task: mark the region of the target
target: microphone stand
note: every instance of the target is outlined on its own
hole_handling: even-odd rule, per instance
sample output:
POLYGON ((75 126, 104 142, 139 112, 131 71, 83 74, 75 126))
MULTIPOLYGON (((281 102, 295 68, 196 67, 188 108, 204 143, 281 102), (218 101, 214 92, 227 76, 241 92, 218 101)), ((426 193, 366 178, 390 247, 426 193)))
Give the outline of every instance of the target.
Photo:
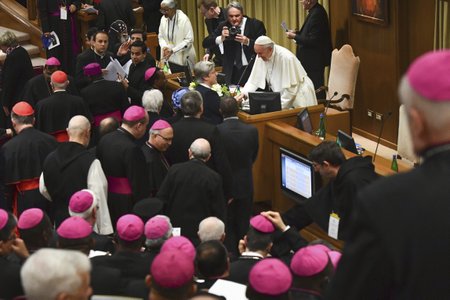
POLYGON ((380 143, 385 121, 392 115, 392 112, 387 112, 387 116, 385 119, 383 116, 382 120, 379 133, 377 140, 376 148, 374 154, 373 161, 371 162, 375 162, 375 161, 377 154, 378 148, 380 143))
POLYGON ((256 54, 253 54, 251 58, 240 77, 238 81, 237 86, 241 86, 242 80, 243 79, 245 74, 246 74, 247 70, 252 63, 255 58, 256 54))

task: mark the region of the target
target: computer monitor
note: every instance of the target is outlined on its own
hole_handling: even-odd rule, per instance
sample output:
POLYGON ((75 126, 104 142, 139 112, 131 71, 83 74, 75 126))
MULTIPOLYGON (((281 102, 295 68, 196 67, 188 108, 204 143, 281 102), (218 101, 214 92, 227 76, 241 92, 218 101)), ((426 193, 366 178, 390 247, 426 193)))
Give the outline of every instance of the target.
POLYGON ((250 92, 248 94, 249 98, 250 114, 257 114, 277 111, 281 111, 281 102, 280 93, 276 92, 250 92))
POLYGON ((189 63, 187 63, 184 65, 180 65, 169 61, 169 66, 171 73, 184 73, 185 77, 185 81, 180 78, 180 84, 183 86, 189 86, 189 85, 193 80, 193 79, 189 63))
POLYGON ((297 115, 297 128, 310 134, 312 134, 313 128, 312 130, 312 125, 308 110, 306 109, 308 108, 303 108, 297 115))
POLYGON ((281 188, 284 193, 296 200, 304 200, 309 198, 315 193, 315 176, 314 167, 311 161, 299 155, 293 153, 280 147, 280 154, 281 188))
POLYGON ((343 148, 353 153, 358 154, 360 154, 359 153, 356 146, 354 138, 343 131, 342 130, 338 130, 337 138, 336 142, 343 148))

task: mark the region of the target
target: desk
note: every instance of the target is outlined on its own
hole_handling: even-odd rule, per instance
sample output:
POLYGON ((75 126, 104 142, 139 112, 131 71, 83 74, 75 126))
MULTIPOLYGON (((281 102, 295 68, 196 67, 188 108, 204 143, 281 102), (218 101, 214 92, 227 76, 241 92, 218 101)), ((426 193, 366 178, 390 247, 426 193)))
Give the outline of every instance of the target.
MULTIPOLYGON (((273 200, 273 185, 275 169, 273 163, 273 154, 272 147, 267 137, 266 123, 273 121, 280 121, 290 128, 297 123, 297 115, 303 108, 297 108, 255 115, 251 115, 242 111, 238 113, 238 117, 247 124, 251 124, 257 128, 259 141, 259 153, 253 167, 254 193, 254 202, 269 201, 273 200)), ((348 130, 348 111, 341 112, 337 111, 327 116, 327 130, 331 133, 337 134, 337 129, 348 130)), ((317 129, 319 124, 320 114, 325 110, 323 105, 309 106, 308 109, 313 126, 313 130, 317 129)), ((294 145, 299 142, 293 140, 294 145)), ((295 129, 299 132, 302 131, 295 129)))
MULTIPOLYGON (((266 160, 271 162, 270 170, 265 171, 272 173, 271 184, 268 189, 272 190, 272 206, 273 210, 283 212, 294 206, 295 202, 281 191, 280 164, 280 147, 302 155, 307 156, 314 147, 321 143, 321 140, 317 137, 300 130, 283 121, 276 120, 269 122, 265 125, 265 140, 266 146, 271 154, 266 160)), ((330 238, 317 224, 312 224, 301 231, 303 237, 309 241, 319 238, 326 240, 338 248, 342 250, 343 242, 330 238)), ((378 156, 375 162, 375 172, 382 176, 388 176, 396 173, 390 169, 391 161, 383 157, 378 156)), ((399 171, 402 172, 409 170, 410 166, 398 160, 399 171)), ((343 149, 344 156, 348 158, 356 156, 355 154, 343 149)), ((371 152, 365 151, 363 156, 374 156, 371 152)), ((327 139, 335 141, 335 137, 331 135, 327 135, 327 139)))

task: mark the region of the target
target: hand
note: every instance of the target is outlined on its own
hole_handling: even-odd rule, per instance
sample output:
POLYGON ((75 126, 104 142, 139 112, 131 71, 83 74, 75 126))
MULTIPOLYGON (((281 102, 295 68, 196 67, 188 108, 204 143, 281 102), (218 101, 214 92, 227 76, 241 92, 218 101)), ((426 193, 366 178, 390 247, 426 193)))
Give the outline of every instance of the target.
POLYGON ((168 60, 173 53, 173 52, 170 48, 166 47, 164 48, 163 49, 163 58, 167 60, 168 60))
POLYGON ((234 97, 238 103, 240 106, 245 97, 245 95, 246 94, 242 93, 238 95, 237 95, 234 97))
POLYGON ((129 85, 129 81, 124 77, 119 74, 118 75, 118 81, 120 81, 124 87, 126 89, 127 89, 129 85))
POLYGON ((102 75, 105 76, 108 74, 108 70, 106 69, 102 69, 102 75))
POLYGON ((227 38, 229 37, 229 30, 227 26, 224 26, 222 30, 222 33, 221 38, 222 36, 222 41, 223 41, 227 38))
POLYGON ((69 9, 70 13, 74 13, 77 9, 77 7, 73 4, 72 3, 69 7, 69 9))
POLYGON ((286 35, 288 39, 294 39, 296 35, 296 34, 295 32, 290 30, 291 31, 286 32, 286 35))
POLYGON ((13 251, 15 252, 17 256, 18 256, 22 259, 24 259, 28 257, 30 255, 23 240, 19 238, 16 238, 13 243, 12 246, 13 251))
POLYGON ((129 41, 122 43, 119 48, 117 52, 117 55, 120 56, 126 55, 128 52, 131 44, 131 40, 130 39, 129 41))
POLYGON ((13 137, 13 133, 14 134, 12 130, 12 129, 7 128, 6 131, 6 135, 10 137, 13 137))
POLYGON ((284 232, 287 226, 285 224, 282 219, 280 214, 278 212, 270 211, 265 211, 267 212, 262 212, 261 215, 262 215, 271 221, 275 227, 279 229, 280 231, 284 232))
POLYGON ((209 54, 205 54, 203 57, 203 61, 208 61, 210 56, 209 54))
POLYGON ((246 248, 246 244, 244 239, 240 239, 242 240, 239 240, 238 246, 238 250, 241 255, 244 251, 245 253, 246 248))
POLYGON ((236 41, 244 45, 248 46, 249 44, 249 39, 245 36, 241 34, 237 34, 235 38, 235 42, 236 41))
POLYGON ((45 34, 43 35, 47 37, 51 35, 51 33, 50 32, 46 32, 42 34, 45 34))

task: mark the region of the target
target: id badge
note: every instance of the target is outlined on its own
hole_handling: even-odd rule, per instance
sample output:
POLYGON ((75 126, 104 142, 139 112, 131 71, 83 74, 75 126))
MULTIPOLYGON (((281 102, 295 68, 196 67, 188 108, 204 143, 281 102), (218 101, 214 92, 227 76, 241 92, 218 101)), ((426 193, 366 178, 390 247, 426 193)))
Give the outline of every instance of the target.
POLYGON ((337 240, 338 238, 338 234, 340 218, 339 217, 336 213, 331 213, 330 215, 328 229, 328 235, 333 238, 337 240))
POLYGON ((60 7, 60 19, 63 20, 67 20, 67 11, 66 7, 60 7))
POLYGON ((181 228, 179 227, 173 227, 172 231, 172 235, 175 236, 180 236, 181 234, 181 228))

